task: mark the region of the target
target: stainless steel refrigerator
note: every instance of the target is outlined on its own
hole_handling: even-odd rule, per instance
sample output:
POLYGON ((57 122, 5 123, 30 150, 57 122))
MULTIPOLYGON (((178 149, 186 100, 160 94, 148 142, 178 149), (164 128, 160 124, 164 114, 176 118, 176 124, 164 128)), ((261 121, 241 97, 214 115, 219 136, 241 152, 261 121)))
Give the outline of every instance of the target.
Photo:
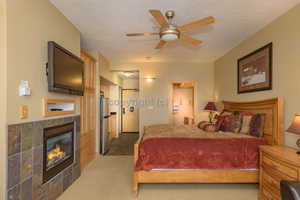
POLYGON ((109 110, 109 99, 102 96, 100 98, 100 154, 104 155, 108 152, 109 148, 109 131, 108 133, 109 127, 109 119, 110 115, 109 110))

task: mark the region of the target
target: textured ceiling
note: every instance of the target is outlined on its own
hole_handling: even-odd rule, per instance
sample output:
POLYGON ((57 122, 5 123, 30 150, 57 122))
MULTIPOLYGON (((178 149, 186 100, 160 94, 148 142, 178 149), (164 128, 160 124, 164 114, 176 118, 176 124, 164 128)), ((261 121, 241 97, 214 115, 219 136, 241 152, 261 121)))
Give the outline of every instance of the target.
POLYGON ((216 0, 162 0, 160 1, 142 0, 49 0, 82 32, 82 46, 89 50, 98 50, 110 60, 113 65, 125 64, 127 63, 149 61, 150 56, 152 61, 166 62, 171 61, 182 61, 201 62, 212 61, 223 55, 243 40, 250 36, 300 2, 300 0, 228 0, 224 1, 216 0), (195 38, 203 40, 203 43, 197 47, 194 47, 181 41, 176 41, 168 43, 165 48, 156 51, 154 48, 158 42, 158 36, 129 38, 125 36, 126 33, 145 32, 158 32, 159 27, 148 12, 149 9, 158 9, 164 12, 170 9, 175 11, 176 15, 174 21, 177 25, 183 25, 208 16, 214 16, 216 19, 216 23, 208 26, 196 28, 186 33, 195 38))

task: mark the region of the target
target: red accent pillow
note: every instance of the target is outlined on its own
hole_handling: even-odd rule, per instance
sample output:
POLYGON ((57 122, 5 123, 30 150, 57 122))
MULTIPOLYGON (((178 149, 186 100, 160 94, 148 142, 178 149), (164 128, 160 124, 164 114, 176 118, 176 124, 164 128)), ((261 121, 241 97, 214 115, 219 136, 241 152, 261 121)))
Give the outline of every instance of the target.
POLYGON ((217 117, 217 121, 215 125, 216 131, 219 131, 221 127, 224 122, 225 118, 225 117, 220 115, 217 117))
POLYGON ((226 115, 228 116, 223 116, 224 118, 222 122, 219 130, 224 131, 224 132, 228 131, 228 127, 230 123, 230 115, 226 115))
POLYGON ((238 133, 240 131, 242 124, 242 116, 239 111, 234 111, 233 113, 232 111, 230 115, 225 115, 224 118, 223 122, 220 128, 221 131, 228 132, 238 133))

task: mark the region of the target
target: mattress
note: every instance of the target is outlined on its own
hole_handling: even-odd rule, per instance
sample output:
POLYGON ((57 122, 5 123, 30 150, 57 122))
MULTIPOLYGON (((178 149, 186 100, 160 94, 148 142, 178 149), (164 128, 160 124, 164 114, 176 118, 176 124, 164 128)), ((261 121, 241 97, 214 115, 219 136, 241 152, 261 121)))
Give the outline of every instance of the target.
POLYGON ((268 144, 266 140, 262 138, 258 138, 247 135, 227 132, 205 132, 195 127, 183 126, 161 125, 157 125, 145 127, 144 134, 139 146, 139 152, 138 159, 136 163, 135 170, 139 171, 162 170, 203 170, 207 169, 212 170, 250 170, 258 169, 259 163, 259 146, 268 144))

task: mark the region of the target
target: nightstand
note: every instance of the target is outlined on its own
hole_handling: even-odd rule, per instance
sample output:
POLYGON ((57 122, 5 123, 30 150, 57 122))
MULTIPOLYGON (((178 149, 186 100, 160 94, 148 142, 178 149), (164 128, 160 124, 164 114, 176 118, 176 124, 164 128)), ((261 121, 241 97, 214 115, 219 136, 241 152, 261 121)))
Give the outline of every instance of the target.
POLYGON ((300 155, 297 154, 297 150, 292 148, 281 146, 261 146, 260 149, 260 192, 259 197, 260 195, 260 200, 281 200, 280 187, 280 181, 283 180, 300 181, 300 155))

